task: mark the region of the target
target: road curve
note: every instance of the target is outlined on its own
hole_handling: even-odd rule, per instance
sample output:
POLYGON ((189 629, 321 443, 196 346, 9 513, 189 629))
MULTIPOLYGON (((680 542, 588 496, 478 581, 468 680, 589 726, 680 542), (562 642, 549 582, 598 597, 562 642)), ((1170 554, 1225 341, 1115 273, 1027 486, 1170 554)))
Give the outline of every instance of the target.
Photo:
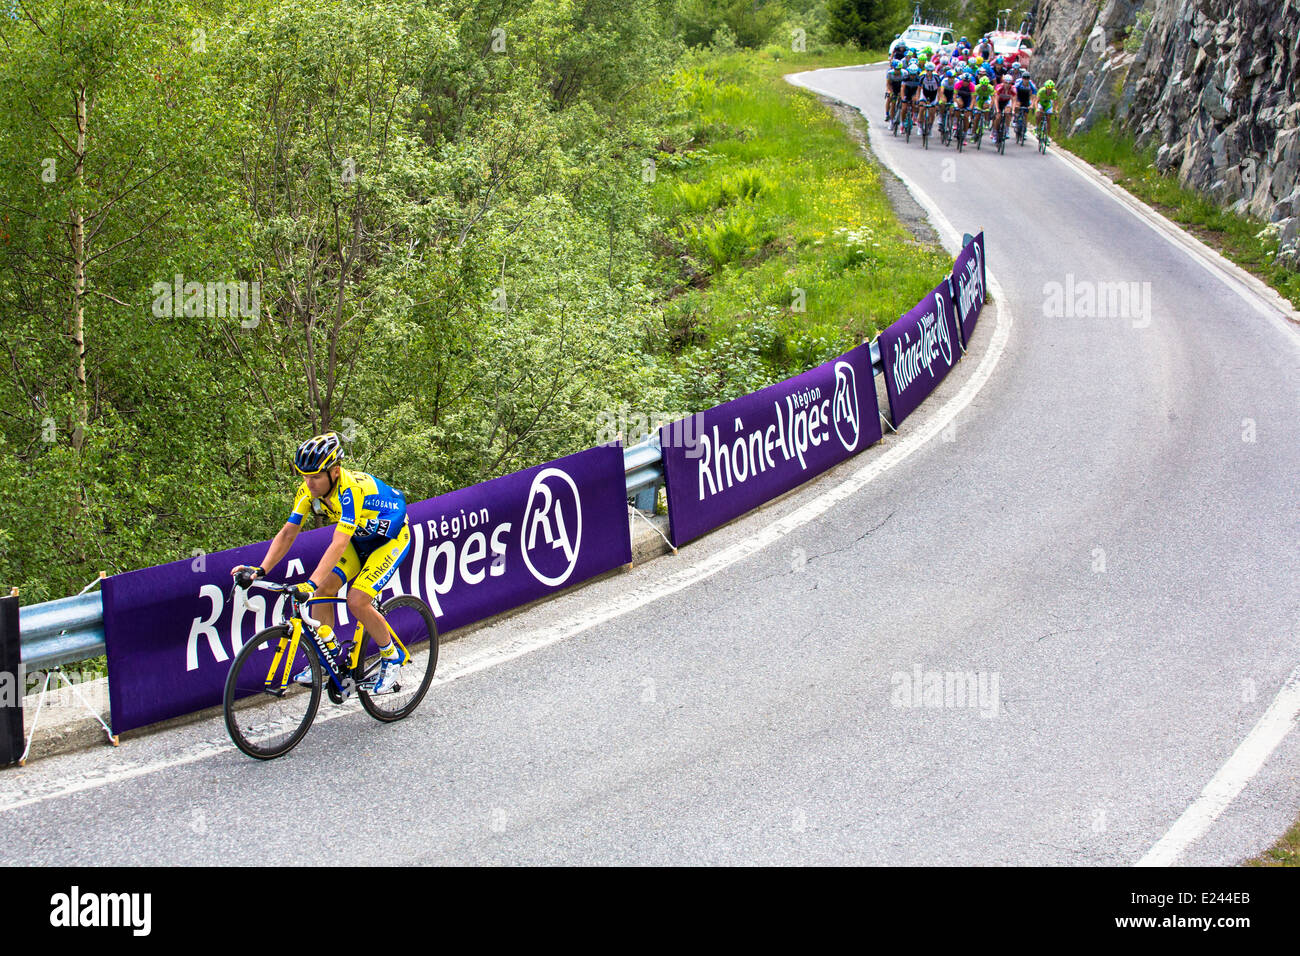
MULTIPOLYGON (((981 322, 972 352, 902 432, 792 495, 664 559, 591 585, 447 646, 442 682, 409 721, 381 726, 355 710, 333 711, 289 757, 264 765, 233 751, 217 719, 0 774, 0 863, 591 863, 1134 864, 1159 842, 1250 733, 1300 661, 1299 339, 1057 157, 1010 145, 1005 156, 896 142, 879 124, 883 85, 878 69, 803 73, 797 80, 864 109, 878 155, 937 204, 956 231, 986 231, 989 267, 1003 293, 981 322), (1125 317, 1052 315, 1046 289, 1123 281, 1149 291, 1150 310, 1125 317), (972 706, 932 706, 909 695, 915 674, 977 673, 989 695, 972 706)), ((1293 731, 1177 862, 1233 863, 1266 847, 1300 808, 1300 735, 1293 731)))

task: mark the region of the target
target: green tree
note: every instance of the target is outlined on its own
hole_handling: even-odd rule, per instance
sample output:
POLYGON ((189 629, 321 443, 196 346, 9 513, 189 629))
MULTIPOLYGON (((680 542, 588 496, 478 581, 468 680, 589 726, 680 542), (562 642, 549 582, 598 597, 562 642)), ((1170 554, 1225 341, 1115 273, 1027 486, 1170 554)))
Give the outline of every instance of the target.
POLYGON ((827 8, 827 40, 833 43, 853 42, 863 49, 880 49, 888 45, 898 31, 901 18, 898 0, 829 0, 827 8))

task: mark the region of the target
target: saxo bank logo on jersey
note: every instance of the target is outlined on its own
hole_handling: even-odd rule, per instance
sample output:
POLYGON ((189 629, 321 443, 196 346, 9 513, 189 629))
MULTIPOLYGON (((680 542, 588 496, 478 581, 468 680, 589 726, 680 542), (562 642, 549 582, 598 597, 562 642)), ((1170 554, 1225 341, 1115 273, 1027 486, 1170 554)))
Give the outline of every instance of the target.
POLYGON ((855 371, 849 362, 839 361, 835 365, 836 386, 832 413, 837 435, 846 450, 851 451, 856 448, 860 436, 859 415, 855 371))
POLYGON ((567 473, 557 468, 545 468, 535 476, 530 490, 522 528, 521 545, 525 564, 536 579, 549 586, 560 586, 570 577, 575 567, 581 545, 582 525, 581 503, 577 485, 567 473))

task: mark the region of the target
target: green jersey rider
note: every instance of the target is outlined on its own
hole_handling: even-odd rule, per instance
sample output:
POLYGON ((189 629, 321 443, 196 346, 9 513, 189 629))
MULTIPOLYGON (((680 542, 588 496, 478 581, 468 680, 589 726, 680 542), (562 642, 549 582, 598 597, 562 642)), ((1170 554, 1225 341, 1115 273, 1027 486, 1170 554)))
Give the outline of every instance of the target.
POLYGON ((1037 99, 1037 118, 1041 121, 1044 112, 1046 112, 1049 136, 1051 131, 1051 121, 1053 113, 1053 107, 1057 92, 1054 81, 1049 79, 1044 84, 1042 88, 1038 90, 1037 99))
MULTIPOLYGON (((332 432, 309 439, 298 447, 292 464, 302 478, 290 516, 270 544, 260 567, 232 567, 232 575, 250 571, 254 577, 263 577, 286 555, 301 529, 303 519, 311 511, 337 523, 334 536, 309 579, 296 586, 299 594, 306 598, 335 596, 344 583, 348 585, 347 608, 381 650, 380 671, 363 686, 372 695, 391 693, 408 658, 393 639, 391 630, 373 602, 409 554, 411 540, 404 495, 371 475, 341 468, 344 453, 338 435, 332 432)), ((333 602, 322 602, 313 616, 332 628, 334 621, 333 602)), ((311 665, 293 678, 299 684, 311 684, 311 665)))

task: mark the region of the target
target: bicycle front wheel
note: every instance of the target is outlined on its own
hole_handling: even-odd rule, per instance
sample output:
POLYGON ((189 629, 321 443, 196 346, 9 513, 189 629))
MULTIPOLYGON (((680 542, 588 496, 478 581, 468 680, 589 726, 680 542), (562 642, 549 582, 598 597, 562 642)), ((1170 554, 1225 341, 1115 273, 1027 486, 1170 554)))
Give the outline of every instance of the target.
POLYGON ((232 740, 243 753, 258 759, 270 759, 282 756, 298 744, 309 729, 319 707, 322 685, 322 675, 317 657, 307 649, 305 640, 300 640, 291 660, 287 656, 291 630, 288 625, 278 625, 259 632, 244 646, 236 657, 227 676, 223 706, 226 725, 232 740), (312 677, 311 687, 296 685, 292 678, 309 666, 312 677))
MULTIPOLYGON (((437 664, 439 642, 435 617, 426 602, 412 594, 392 597, 380 606, 379 610, 407 648, 410 658, 401 668, 397 685, 393 692, 376 696, 358 687, 358 695, 363 707, 372 717, 385 722, 396 721, 409 715, 420 703, 430 687, 437 664)), ((377 672, 380 657, 377 646, 367 637, 362 672, 367 678, 377 672)))

